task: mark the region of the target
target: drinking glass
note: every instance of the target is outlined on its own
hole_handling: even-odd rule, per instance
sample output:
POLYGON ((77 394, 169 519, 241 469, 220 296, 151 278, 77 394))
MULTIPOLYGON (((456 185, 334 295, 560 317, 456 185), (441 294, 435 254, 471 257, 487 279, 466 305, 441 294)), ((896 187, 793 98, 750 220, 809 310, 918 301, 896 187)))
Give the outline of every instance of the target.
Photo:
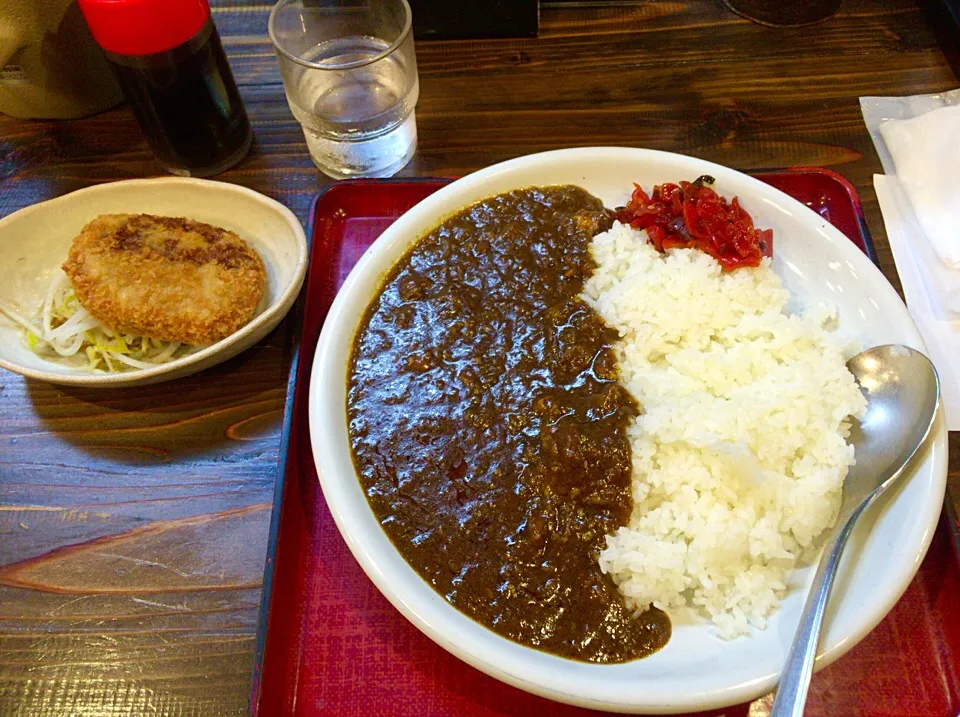
POLYGON ((278 57, 288 104, 303 130, 311 157, 320 170, 334 178, 391 176, 408 163, 417 146, 415 107, 419 93, 410 6, 406 0, 280 0, 269 15, 269 32, 278 57))
POLYGON ((842 0, 723 0, 726 6, 738 14, 756 23, 772 27, 794 27, 814 24, 829 19, 839 10, 842 0))

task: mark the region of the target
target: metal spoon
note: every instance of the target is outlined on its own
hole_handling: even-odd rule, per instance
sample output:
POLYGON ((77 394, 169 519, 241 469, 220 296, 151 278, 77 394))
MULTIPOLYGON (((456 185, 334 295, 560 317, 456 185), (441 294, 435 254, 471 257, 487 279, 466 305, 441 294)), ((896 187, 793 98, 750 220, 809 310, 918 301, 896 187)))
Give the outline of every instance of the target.
POLYGON ((824 546, 824 551, 811 587, 791 649, 784 667, 774 703, 770 713, 771 717, 801 717, 812 673, 827 602, 843 549, 859 517, 882 493, 900 477, 931 431, 939 402, 940 391, 938 376, 931 362, 922 354, 905 346, 885 345, 864 351, 848 361, 847 366, 856 379, 867 401, 866 415, 851 430, 850 441, 855 447, 856 464, 851 468, 844 482, 842 501, 837 521, 824 546))

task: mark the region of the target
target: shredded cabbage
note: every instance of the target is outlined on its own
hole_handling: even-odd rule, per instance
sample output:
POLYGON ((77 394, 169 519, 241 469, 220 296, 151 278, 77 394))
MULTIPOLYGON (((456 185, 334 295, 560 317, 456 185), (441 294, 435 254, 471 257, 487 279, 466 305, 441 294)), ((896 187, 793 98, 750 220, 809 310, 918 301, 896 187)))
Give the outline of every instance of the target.
POLYGON ((38 355, 56 360, 65 360, 74 365, 85 365, 92 373, 112 373, 134 369, 145 369, 164 364, 194 352, 202 348, 131 334, 122 334, 105 327, 81 305, 66 275, 60 269, 46 293, 39 315, 39 326, 10 305, 0 302, 0 311, 22 328, 24 345, 38 355))

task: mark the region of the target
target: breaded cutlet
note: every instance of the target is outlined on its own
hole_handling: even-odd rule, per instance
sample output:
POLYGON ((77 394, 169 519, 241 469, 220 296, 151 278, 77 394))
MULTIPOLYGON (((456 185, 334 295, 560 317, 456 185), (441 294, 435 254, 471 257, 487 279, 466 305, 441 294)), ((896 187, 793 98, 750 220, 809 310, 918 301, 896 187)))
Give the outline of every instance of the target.
POLYGON ((115 331, 196 345, 213 343, 228 336, 251 320, 264 292, 266 274, 262 258, 234 232, 188 219, 139 214, 105 214, 90 221, 73 241, 63 269, 71 281, 81 305, 107 327, 115 331))

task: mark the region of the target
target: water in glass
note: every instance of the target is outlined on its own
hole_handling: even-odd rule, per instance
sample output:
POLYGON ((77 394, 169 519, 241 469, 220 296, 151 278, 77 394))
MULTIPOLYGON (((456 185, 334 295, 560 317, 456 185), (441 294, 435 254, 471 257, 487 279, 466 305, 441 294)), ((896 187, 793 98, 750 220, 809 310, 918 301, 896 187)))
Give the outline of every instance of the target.
MULTIPOLYGON (((416 148, 416 126, 414 109, 419 92, 415 70, 411 78, 402 56, 396 53, 358 67, 302 72, 295 86, 287 89, 287 97, 294 115, 303 127, 310 154, 321 169, 335 177, 364 176, 390 176, 408 162, 416 148)), ((355 35, 324 41, 302 55, 304 60, 329 66, 337 66, 371 60, 389 47, 389 43, 376 37, 355 35)))

